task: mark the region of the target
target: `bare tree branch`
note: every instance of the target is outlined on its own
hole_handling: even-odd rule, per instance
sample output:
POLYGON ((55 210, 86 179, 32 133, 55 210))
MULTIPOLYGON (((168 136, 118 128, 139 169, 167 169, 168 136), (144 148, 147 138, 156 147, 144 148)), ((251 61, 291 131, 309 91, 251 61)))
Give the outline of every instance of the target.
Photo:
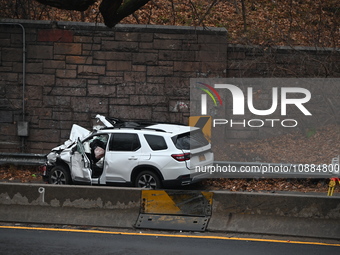
POLYGON ((198 23, 200 25, 202 24, 206 16, 210 13, 212 8, 220 1, 218 0, 214 0, 209 7, 202 17, 200 19, 198 23))
POLYGON ((246 13, 246 8, 244 0, 241 0, 242 10, 242 14, 244 26, 244 32, 248 31, 247 30, 247 26, 246 13))

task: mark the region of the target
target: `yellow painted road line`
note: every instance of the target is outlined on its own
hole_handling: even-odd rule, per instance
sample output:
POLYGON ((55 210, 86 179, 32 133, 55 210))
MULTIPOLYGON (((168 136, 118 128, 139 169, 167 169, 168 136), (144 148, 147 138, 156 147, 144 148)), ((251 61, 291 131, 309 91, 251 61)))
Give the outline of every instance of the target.
POLYGON ((273 239, 246 238, 230 237, 217 236, 189 235, 164 234, 150 233, 143 233, 121 232, 112 231, 92 230, 69 229, 49 228, 32 227, 10 226, 0 226, 0 228, 5 229, 15 229, 28 230, 51 231, 67 232, 88 233, 105 234, 120 235, 143 236, 166 237, 189 238, 211 239, 222 240, 246 241, 263 242, 285 243, 290 244, 296 244, 315 245, 332 246, 336 246, 340 247, 340 244, 330 243, 313 242, 301 241, 279 240, 273 239))

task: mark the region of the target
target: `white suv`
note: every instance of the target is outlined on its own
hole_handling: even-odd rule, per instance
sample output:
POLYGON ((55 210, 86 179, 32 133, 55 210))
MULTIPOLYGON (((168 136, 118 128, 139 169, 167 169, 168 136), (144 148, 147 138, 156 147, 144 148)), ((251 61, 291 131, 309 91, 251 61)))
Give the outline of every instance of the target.
POLYGON ((73 125, 69 140, 62 145, 55 148, 47 155, 47 161, 44 169, 43 178, 46 182, 54 184, 69 184, 74 183, 107 185, 112 184, 126 184, 138 187, 159 189, 163 186, 186 185, 204 178, 203 174, 197 171, 200 167, 212 165, 213 161, 213 154, 210 143, 206 140, 200 129, 187 126, 168 124, 149 124, 134 122, 122 122, 116 119, 114 121, 97 114, 96 118, 106 125, 91 132, 77 125, 73 125))

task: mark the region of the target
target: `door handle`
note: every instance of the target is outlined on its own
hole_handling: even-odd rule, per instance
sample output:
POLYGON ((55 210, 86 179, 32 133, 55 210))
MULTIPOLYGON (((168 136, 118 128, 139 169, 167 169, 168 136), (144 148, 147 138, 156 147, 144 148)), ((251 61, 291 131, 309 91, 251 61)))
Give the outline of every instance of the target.
POLYGON ((137 160, 137 157, 131 156, 133 157, 129 157, 128 160, 137 160))

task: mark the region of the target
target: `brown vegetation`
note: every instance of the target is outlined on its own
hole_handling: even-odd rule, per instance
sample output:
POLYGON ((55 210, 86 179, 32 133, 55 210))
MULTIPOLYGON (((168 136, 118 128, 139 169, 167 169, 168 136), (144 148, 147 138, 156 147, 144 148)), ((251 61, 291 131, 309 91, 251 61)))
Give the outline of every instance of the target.
MULTIPOLYGON (((292 0, 265 0, 261 1, 247 0, 188 0, 184 1, 172 0, 152 0, 139 10, 122 20, 121 24, 150 24, 187 26, 224 27, 228 30, 230 43, 252 44, 269 46, 274 45, 299 45, 321 47, 339 47, 340 37, 339 25, 340 21, 340 9, 338 0, 317 1, 311 0, 302 1, 292 0)), ((14 1, 0 0, 0 17, 5 18, 66 21, 104 22, 99 12, 100 0, 83 12, 61 10, 40 4, 34 0, 18 0, 14 1)))

